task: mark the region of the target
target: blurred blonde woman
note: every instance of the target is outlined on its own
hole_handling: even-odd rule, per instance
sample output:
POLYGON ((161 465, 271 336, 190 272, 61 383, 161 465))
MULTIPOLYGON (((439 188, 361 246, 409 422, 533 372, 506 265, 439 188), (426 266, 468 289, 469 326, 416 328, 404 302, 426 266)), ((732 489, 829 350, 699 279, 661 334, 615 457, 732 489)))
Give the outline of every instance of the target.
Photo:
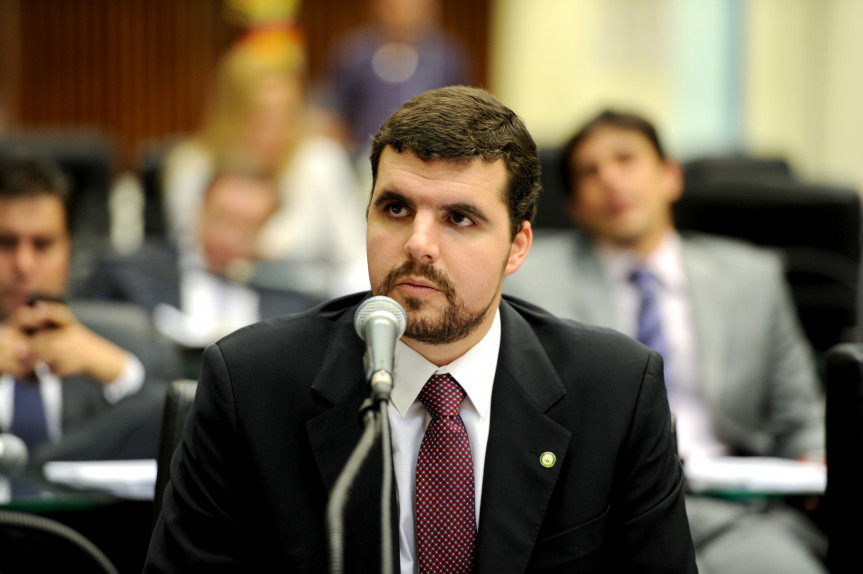
POLYGON ((237 43, 219 62, 200 133, 171 151, 163 177, 164 206, 168 232, 181 248, 194 248, 198 213, 207 183, 218 170, 239 168, 272 173, 277 179, 281 206, 261 233, 258 247, 260 258, 289 264, 290 272, 284 285, 324 296, 332 296, 366 288, 363 207, 349 155, 338 142, 310 132, 306 102, 303 47, 298 34, 290 30, 272 29, 254 32, 237 43))

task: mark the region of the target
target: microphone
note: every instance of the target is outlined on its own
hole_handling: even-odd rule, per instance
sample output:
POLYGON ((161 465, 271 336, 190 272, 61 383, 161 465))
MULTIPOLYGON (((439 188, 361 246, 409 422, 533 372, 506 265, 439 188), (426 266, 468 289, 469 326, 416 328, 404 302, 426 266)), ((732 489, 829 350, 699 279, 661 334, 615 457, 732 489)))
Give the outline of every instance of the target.
POLYGON ((354 320, 355 329, 360 338, 366 342, 366 352, 364 359, 367 379, 371 385, 373 398, 377 400, 388 400, 393 384, 392 378, 395 346, 396 342, 406 331, 407 316, 401 305, 391 298, 384 296, 374 296, 363 302, 356 310, 354 320))
POLYGON ((20 473, 27 465, 29 456, 26 444, 17 435, 6 433, 0 433, 0 474, 5 474, 10 475, 20 473))

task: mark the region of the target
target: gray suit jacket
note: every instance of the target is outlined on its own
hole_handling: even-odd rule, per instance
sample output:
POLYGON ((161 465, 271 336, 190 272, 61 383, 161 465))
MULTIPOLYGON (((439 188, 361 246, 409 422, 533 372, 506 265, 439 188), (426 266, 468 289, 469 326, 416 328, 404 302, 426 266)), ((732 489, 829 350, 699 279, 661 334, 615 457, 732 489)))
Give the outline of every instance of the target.
MULTIPOLYGON (((720 438, 739 454, 790 457, 823 455, 823 408, 812 354, 798 321, 784 277, 780 260, 770 252, 735 241, 704 235, 682 236, 683 267, 689 283, 702 390, 720 438)), ((504 292, 538 304, 557 315, 611 328, 617 324, 611 296, 589 238, 579 231, 571 230, 537 237, 523 267, 505 280, 504 292)))

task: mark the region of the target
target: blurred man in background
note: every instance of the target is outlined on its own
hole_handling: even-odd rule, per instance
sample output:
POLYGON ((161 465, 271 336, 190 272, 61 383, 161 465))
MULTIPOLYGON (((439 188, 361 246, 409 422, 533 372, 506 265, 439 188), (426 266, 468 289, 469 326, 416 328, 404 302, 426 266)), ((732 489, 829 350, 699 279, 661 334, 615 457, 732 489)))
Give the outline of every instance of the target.
POLYGON ((328 73, 321 103, 337 122, 337 130, 356 158, 364 160, 372 138, 382 123, 405 101, 427 90, 447 86, 468 83, 469 75, 466 52, 459 43, 439 27, 440 0, 369 0, 368 5, 370 18, 368 24, 350 31, 337 44, 330 57, 328 73))
POLYGON ((126 307, 67 304, 64 300, 69 271, 72 241, 66 210, 67 189, 64 177, 54 165, 38 159, 12 158, 0 165, 0 318, 0 428, 25 440, 34 462, 57 459, 149 458, 155 457, 165 379, 171 376, 172 363, 169 348, 151 334, 146 316, 126 307))
POLYGON ((130 256, 108 256, 92 277, 90 295, 96 298, 132 302, 152 313, 157 327, 166 335, 189 347, 202 347, 237 329, 262 319, 305 310, 319 302, 315 297, 285 288, 271 288, 255 283, 255 277, 262 262, 259 252, 262 231, 279 208, 281 202, 275 177, 258 172, 236 169, 226 169, 216 173, 206 189, 195 220, 195 241, 190 244, 147 243, 130 256))
MULTIPOLYGON (((685 461, 731 455, 746 455, 824 459, 823 413, 812 354, 795 313, 780 261, 772 254, 741 243, 716 237, 678 234, 673 224, 671 207, 683 191, 681 168, 665 155, 656 130, 646 119, 633 114, 606 110, 583 126, 567 143, 564 159, 570 216, 580 229, 538 238, 522 272, 508 278, 504 292, 530 300, 559 315, 618 329, 663 354, 670 407, 676 418, 679 452, 685 461)), ((703 572, 823 572, 822 564, 795 534, 812 530, 783 507, 763 513, 749 512, 746 506, 703 499, 688 499, 687 509, 703 572)))

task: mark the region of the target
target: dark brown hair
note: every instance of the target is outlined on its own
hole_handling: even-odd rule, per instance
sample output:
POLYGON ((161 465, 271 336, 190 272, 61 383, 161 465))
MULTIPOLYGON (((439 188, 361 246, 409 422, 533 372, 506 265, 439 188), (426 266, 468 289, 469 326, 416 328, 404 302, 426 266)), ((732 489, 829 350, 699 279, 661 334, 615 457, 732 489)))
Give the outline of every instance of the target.
POLYGON ((66 176, 54 162, 46 158, 27 154, 11 154, 0 159, 0 199, 16 199, 38 197, 44 195, 57 197, 63 205, 66 218, 67 231, 71 224, 69 213, 69 185, 66 176))
POLYGON ((650 121, 643 117, 633 113, 608 109, 603 111, 579 128, 564 146, 561 165, 563 180, 565 184, 564 191, 568 195, 575 191, 576 171, 572 161, 574 153, 587 137, 597 129, 603 127, 613 127, 636 132, 647 138, 657 153, 660 159, 664 160, 666 156, 656 129, 650 121))
POLYGON ((389 145, 398 153, 409 151, 422 160, 470 161, 479 158, 489 163, 504 158, 507 174, 507 185, 504 191, 509 213, 512 239, 517 234, 525 220, 532 221, 535 215, 538 196, 541 188, 540 167, 536 144, 519 117, 485 90, 460 86, 453 86, 426 92, 404 103, 380 128, 373 140, 370 156, 374 189, 381 152, 389 145))

